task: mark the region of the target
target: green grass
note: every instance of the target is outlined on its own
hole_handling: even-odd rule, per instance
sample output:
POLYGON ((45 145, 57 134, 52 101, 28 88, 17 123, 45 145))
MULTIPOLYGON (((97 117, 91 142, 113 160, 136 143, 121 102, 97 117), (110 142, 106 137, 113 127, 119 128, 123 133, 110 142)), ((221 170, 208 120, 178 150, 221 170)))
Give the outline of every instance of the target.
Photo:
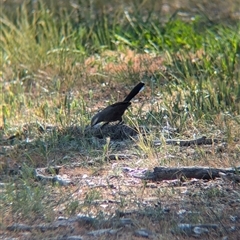
MULTIPOLYGON (((65 170, 72 176, 76 176, 71 164, 78 163, 81 170, 94 177, 100 176, 108 181, 108 188, 115 193, 114 198, 118 203, 115 208, 124 210, 134 206, 140 209, 140 200, 149 195, 164 199, 173 199, 176 194, 175 189, 147 190, 145 181, 139 185, 139 189, 133 190, 130 186, 123 190, 121 180, 116 190, 111 184, 112 177, 121 178, 121 166, 152 168, 161 165, 173 166, 184 165, 235 166, 239 165, 240 149, 236 142, 240 139, 240 22, 230 22, 211 21, 204 15, 200 13, 184 21, 177 12, 170 17, 160 16, 155 3, 148 1, 132 1, 127 12, 123 2, 115 8, 99 4, 89 6, 83 1, 78 1, 79 6, 74 8, 55 6, 51 0, 48 5, 41 1, 36 4, 32 12, 30 1, 13 10, 3 9, 0 19, 0 43, 1 53, 0 87, 2 91, 0 99, 0 144, 1 148, 0 171, 0 179, 7 184, 1 195, 2 225, 6 224, 3 218, 31 222, 39 220, 52 221, 60 213, 67 216, 83 213, 91 215, 102 216, 104 209, 96 207, 97 202, 106 198, 106 191, 96 187, 85 192, 75 186, 64 189, 60 186, 40 183, 33 180, 33 168, 55 165, 71 166, 65 170), (141 93, 142 103, 136 103, 136 110, 127 112, 125 121, 134 127, 146 126, 146 136, 123 144, 113 142, 108 139, 100 141, 90 136, 84 136, 84 129, 90 122, 91 117, 99 107, 123 98, 125 90, 122 86, 131 86, 141 80, 146 83, 146 91, 141 93), (229 145, 224 157, 214 149, 196 148, 193 156, 179 152, 179 147, 168 146, 164 145, 164 134, 159 130, 167 124, 178 129, 178 138, 189 138, 200 135, 224 139, 229 145), (137 162, 125 162, 117 161, 117 167, 113 169, 110 161, 105 161, 106 155, 127 150, 136 155, 137 162), (22 166, 21 175, 12 175, 8 172, 15 163, 22 166), (163 144, 156 148, 151 143, 156 138, 163 139, 163 144), (13 135, 18 136, 7 143, 5 139, 13 135), (71 127, 77 127, 79 132, 72 132, 71 127), (124 90, 116 94, 117 87, 124 90), (160 17, 164 17, 164 21, 160 21, 160 17)), ((221 198, 222 191, 211 189, 204 194, 209 198, 221 198)), ((193 216, 195 222, 203 221, 206 208, 200 218, 193 216)), ((204 202, 204 195, 198 194, 198 202, 204 202)))
MULTIPOLYGON (((21 106, 34 105, 31 98, 31 90, 39 85, 40 91, 46 90, 48 96, 54 94, 53 99, 49 98, 45 103, 40 99, 41 105, 39 110, 45 118, 49 118, 49 112, 57 112, 48 110, 49 106, 48 101, 54 101, 62 89, 69 91, 74 89, 77 81, 81 85, 91 80, 92 76, 87 76, 83 66, 77 69, 76 65, 84 65, 83 61, 93 53, 98 54, 106 50, 123 51, 128 48, 140 52, 147 52, 158 55, 166 54, 170 57, 166 61, 167 73, 172 79, 164 88, 163 94, 169 95, 176 91, 175 99, 172 99, 174 106, 167 106, 171 112, 181 113, 187 108, 194 118, 209 117, 220 112, 229 112, 235 115, 239 114, 240 108, 239 100, 240 96, 239 71, 239 23, 232 26, 207 23, 205 27, 200 16, 187 23, 173 18, 163 26, 159 26, 158 21, 150 19, 146 22, 140 21, 123 13, 123 21, 116 27, 112 21, 105 15, 89 24, 85 23, 74 27, 69 16, 66 11, 57 16, 42 4, 32 13, 27 11, 25 4, 19 9, 15 19, 10 19, 4 14, 1 19, 1 39, 0 44, 2 51, 1 65, 5 67, 2 74, 8 93, 4 93, 2 102, 7 106, 3 108, 2 117, 5 123, 8 118, 15 117, 21 106), (25 92, 30 92, 27 98, 25 92)), ((157 70, 146 74, 153 74, 158 87, 162 78, 159 74, 165 75, 157 70)), ((74 103, 60 103, 54 102, 54 106, 61 104, 63 108, 68 108, 68 112, 74 103)), ((95 76, 94 79, 98 81, 105 81, 101 77, 95 76)), ((103 68, 100 62, 98 68, 103 68)), ((128 76, 134 78, 135 74, 128 76)), ((169 97, 163 96, 168 101, 169 97)), ((128 66, 131 68, 131 61, 128 66)))

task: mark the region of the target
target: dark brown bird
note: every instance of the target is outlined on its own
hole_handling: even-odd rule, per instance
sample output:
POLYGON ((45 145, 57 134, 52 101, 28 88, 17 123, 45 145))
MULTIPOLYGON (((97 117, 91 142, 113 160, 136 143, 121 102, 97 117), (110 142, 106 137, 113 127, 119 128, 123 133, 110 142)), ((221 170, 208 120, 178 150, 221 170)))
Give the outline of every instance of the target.
POLYGON ((138 93, 144 89, 144 83, 141 82, 137 84, 128 95, 122 102, 118 102, 111 105, 107 107, 101 111, 94 115, 91 121, 91 126, 93 126, 101 122, 105 122, 102 126, 102 127, 110 122, 119 121, 120 124, 122 121, 122 116, 127 108, 131 105, 131 102, 130 102, 138 93))

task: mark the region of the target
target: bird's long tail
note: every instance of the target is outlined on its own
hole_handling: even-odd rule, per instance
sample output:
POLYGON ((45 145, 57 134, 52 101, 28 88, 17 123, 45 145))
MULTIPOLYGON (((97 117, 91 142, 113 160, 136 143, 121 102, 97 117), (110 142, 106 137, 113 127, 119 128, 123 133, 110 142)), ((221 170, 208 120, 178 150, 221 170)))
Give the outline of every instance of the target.
POLYGON ((144 89, 144 86, 145 84, 141 82, 139 83, 135 86, 124 100, 123 102, 130 102, 138 93, 144 89))

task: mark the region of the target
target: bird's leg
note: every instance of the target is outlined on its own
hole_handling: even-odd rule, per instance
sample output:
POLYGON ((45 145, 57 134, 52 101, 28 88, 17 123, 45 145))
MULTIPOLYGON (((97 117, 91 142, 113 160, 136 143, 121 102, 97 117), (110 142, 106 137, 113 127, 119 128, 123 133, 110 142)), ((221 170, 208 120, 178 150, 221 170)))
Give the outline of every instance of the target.
POLYGON ((110 122, 105 122, 100 128, 100 129, 104 129, 102 128, 110 122))
POLYGON ((119 125, 121 125, 125 122, 122 120, 122 116, 119 120, 120 121, 116 124, 119 125))
POLYGON ((119 125, 125 124, 124 123, 124 121, 120 121, 116 124, 119 125))

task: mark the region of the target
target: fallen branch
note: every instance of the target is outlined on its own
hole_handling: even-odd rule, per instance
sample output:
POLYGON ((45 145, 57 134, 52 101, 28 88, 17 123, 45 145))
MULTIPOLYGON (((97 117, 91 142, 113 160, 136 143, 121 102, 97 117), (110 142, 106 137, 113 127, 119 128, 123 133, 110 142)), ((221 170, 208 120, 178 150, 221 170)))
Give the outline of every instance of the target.
MULTIPOLYGON (((222 177, 222 173, 227 174, 235 175, 237 176, 240 172, 240 167, 236 168, 220 168, 198 167, 183 167, 177 168, 159 167, 155 167, 153 172, 149 171, 145 171, 140 174, 131 174, 135 177, 147 180, 151 180, 158 181, 166 180, 183 179, 181 180, 193 178, 200 179, 205 179, 209 180, 214 179, 218 177, 222 177)), ((237 177, 233 179, 235 179, 237 182, 238 178, 237 177)))
MULTIPOLYGON (((170 139, 166 139, 166 144, 173 145, 185 146, 198 145, 212 145, 213 143, 217 143, 220 141, 216 139, 214 139, 206 138, 206 136, 202 136, 202 137, 194 139, 186 140, 170 139)), ((162 144, 160 140, 155 140, 154 143, 155 146, 158 146, 162 144)))

